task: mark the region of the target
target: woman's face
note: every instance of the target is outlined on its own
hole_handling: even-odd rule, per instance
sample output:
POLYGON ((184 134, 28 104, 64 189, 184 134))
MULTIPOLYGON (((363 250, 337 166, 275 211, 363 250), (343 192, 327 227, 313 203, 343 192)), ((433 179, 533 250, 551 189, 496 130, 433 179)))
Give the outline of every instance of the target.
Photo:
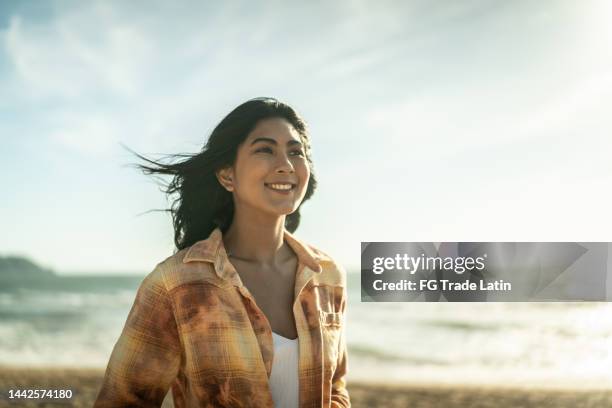
POLYGON ((282 118, 270 118, 261 120, 238 148, 236 160, 233 167, 221 171, 220 182, 233 193, 236 210, 244 206, 259 210, 272 215, 285 215, 293 213, 299 206, 305 195, 310 175, 310 171, 299 134, 287 120, 282 118))

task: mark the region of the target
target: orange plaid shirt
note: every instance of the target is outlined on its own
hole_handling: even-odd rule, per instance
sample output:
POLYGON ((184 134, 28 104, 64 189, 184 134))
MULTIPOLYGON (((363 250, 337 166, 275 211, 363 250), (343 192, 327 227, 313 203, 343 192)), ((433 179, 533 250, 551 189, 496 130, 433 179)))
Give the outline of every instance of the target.
MULTIPOLYGON (((217 228, 206 239, 178 252, 157 265, 141 284, 120 337, 113 350, 95 407, 159 407, 171 386, 175 407, 274 407, 269 382, 274 352, 271 327, 228 258, 223 244, 221 231, 217 228)), ((347 357, 344 320, 347 296, 346 271, 323 252, 302 243, 285 230, 284 239, 298 256, 298 264, 294 294, 293 312, 299 339, 299 407, 351 407, 346 387, 347 357)))

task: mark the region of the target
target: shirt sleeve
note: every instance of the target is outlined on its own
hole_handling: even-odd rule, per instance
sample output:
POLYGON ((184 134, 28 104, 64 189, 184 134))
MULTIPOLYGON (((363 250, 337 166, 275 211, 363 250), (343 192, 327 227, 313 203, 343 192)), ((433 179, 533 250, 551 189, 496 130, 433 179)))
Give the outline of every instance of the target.
POLYGON ((160 407, 178 372, 181 355, 180 341, 172 306, 164 283, 160 264, 141 283, 121 334, 112 352, 94 408, 126 406, 137 407, 160 407))
POLYGON ((331 407, 336 408, 351 408, 350 398, 346 386, 346 374, 348 370, 348 356, 345 335, 345 314, 347 297, 346 284, 343 293, 343 298, 340 310, 342 314, 342 325, 339 344, 339 349, 337 366, 334 374, 332 378, 331 403, 331 407))

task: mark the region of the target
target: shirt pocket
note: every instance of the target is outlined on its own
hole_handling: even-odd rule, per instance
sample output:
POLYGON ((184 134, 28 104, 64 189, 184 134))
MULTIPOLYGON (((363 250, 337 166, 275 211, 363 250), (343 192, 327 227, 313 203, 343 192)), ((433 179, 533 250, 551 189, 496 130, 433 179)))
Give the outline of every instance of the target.
POLYGON ((339 346, 341 331, 343 327, 343 315, 339 312, 332 312, 320 311, 320 319, 322 340, 324 363, 332 368, 332 372, 335 368, 337 363, 339 346))

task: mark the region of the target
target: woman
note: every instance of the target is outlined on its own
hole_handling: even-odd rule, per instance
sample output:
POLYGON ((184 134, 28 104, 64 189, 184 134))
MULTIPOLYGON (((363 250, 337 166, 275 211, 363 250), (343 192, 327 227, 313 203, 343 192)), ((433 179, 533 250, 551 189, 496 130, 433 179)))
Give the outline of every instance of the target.
POLYGON ((346 278, 344 269, 322 251, 303 243, 292 235, 299 225, 301 204, 312 196, 317 183, 312 172, 308 132, 305 123, 291 107, 272 98, 255 98, 239 106, 226 116, 214 130, 202 152, 177 163, 165 164, 142 158, 152 165, 139 165, 147 174, 174 175, 165 192, 179 195, 172 207, 177 252, 162 262, 143 280, 121 335, 113 350, 95 406, 160 406, 171 386, 175 407, 350 407, 350 399, 346 387, 347 357, 344 327, 346 300, 346 278))

